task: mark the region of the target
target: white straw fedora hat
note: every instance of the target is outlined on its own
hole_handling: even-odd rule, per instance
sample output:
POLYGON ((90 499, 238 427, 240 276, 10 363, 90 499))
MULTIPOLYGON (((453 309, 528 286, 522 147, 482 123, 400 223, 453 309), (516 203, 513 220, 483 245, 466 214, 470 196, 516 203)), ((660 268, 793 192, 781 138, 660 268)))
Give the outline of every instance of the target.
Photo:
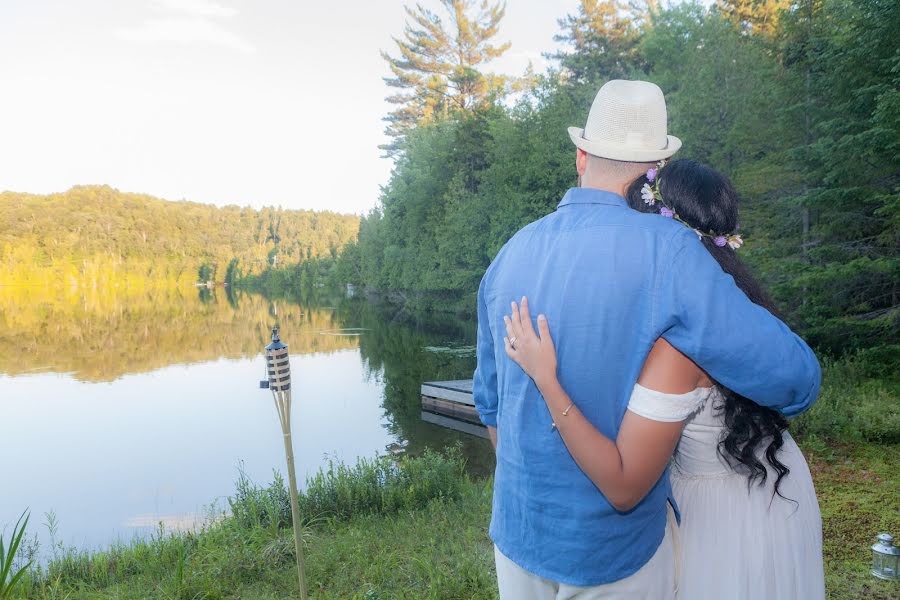
POLYGON ((652 162, 670 157, 681 148, 682 142, 676 137, 667 134, 667 114, 665 101, 662 91, 653 83, 642 81, 610 80, 598 92, 591 107, 585 128, 569 127, 568 132, 574 144, 587 153, 604 158, 629 162, 652 162))

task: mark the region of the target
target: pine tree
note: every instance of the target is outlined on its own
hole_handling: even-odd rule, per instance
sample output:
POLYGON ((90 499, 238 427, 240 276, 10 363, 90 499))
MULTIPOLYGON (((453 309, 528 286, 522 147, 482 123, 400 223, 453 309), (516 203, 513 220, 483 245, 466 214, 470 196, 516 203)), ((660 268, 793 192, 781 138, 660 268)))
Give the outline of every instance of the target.
POLYGON ((772 35, 777 31, 779 19, 783 11, 789 7, 791 0, 718 0, 718 7, 728 17, 740 25, 743 31, 757 35, 772 35))
POLYGON ((900 16, 893 0, 800 0, 784 18, 784 61, 795 75, 797 106, 792 108, 798 129, 806 134, 791 154, 796 170, 805 174, 803 187, 786 201, 803 208, 800 237, 803 243, 795 275, 783 285, 780 293, 796 297, 797 311, 810 338, 820 347, 837 352, 850 348, 900 343, 900 220, 900 93, 900 54, 894 33, 900 25, 900 16))
POLYGON ((478 4, 473 0, 439 0, 447 16, 445 17, 419 4, 404 8, 409 18, 402 38, 393 38, 399 52, 396 57, 382 51, 382 56, 388 63, 393 75, 384 79, 387 84, 398 91, 386 99, 397 107, 385 119, 388 124, 386 132, 393 140, 382 148, 389 156, 396 155, 407 132, 416 125, 428 123, 454 112, 472 110, 483 106, 504 93, 506 78, 483 73, 480 69, 486 63, 500 56, 510 47, 509 42, 494 46, 491 41, 496 35, 505 12, 505 3, 483 0, 478 4))
POLYGON ((632 18, 619 0, 581 0, 578 13, 557 20, 562 32, 553 38, 571 46, 571 50, 558 52, 549 56, 561 61, 562 66, 573 81, 581 83, 594 83, 611 79, 626 78, 643 63, 637 52, 639 33, 632 18))

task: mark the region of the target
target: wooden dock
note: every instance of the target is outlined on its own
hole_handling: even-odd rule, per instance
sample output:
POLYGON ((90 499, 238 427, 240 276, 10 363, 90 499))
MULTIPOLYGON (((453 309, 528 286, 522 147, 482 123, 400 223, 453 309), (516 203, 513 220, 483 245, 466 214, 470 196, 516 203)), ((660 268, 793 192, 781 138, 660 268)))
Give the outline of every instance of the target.
POLYGON ((472 394, 473 380, 455 380, 453 381, 436 381, 423 383, 421 387, 422 405, 422 420, 442 426, 450 428, 481 437, 488 437, 487 430, 481 422, 475 406, 472 394))

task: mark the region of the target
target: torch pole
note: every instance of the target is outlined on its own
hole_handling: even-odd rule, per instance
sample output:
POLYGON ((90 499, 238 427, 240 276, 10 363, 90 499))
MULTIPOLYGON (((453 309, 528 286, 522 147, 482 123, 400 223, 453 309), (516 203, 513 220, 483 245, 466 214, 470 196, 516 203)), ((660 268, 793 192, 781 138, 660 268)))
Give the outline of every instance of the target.
POLYGON ((287 465, 292 520, 300 597, 303 600, 307 600, 307 592, 301 534, 301 528, 296 477, 291 434, 291 382, 288 346, 280 340, 277 324, 272 331, 272 343, 265 347, 267 379, 260 382, 260 387, 271 389, 281 426, 287 465))
POLYGON ((298 498, 298 491, 296 479, 291 432, 290 414, 291 398, 291 391, 282 392, 286 397, 287 417, 285 421, 284 432, 284 441, 289 481, 289 491, 290 495, 293 527, 300 596, 302 600, 307 600, 307 587, 305 579, 305 568, 301 537, 301 528, 298 498))

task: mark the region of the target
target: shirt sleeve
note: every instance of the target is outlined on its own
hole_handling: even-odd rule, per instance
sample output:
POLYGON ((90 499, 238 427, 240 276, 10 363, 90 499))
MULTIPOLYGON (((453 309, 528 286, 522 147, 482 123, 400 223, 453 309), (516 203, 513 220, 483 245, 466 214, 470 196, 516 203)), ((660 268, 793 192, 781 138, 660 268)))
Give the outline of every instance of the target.
POLYGON ((494 340, 490 325, 490 319, 485 298, 485 282, 487 274, 480 283, 478 294, 477 316, 478 320, 476 350, 477 364, 474 376, 473 387, 473 398, 481 420, 486 426, 497 427, 498 398, 497 375, 494 340))
POLYGON ((732 277, 725 273, 693 233, 687 230, 674 237, 672 259, 659 275, 655 306, 657 325, 664 338, 695 362, 719 383, 761 405, 775 409, 787 416, 793 416, 807 410, 817 398, 821 381, 821 371, 817 358, 808 345, 766 309, 755 304, 737 287, 732 277))

